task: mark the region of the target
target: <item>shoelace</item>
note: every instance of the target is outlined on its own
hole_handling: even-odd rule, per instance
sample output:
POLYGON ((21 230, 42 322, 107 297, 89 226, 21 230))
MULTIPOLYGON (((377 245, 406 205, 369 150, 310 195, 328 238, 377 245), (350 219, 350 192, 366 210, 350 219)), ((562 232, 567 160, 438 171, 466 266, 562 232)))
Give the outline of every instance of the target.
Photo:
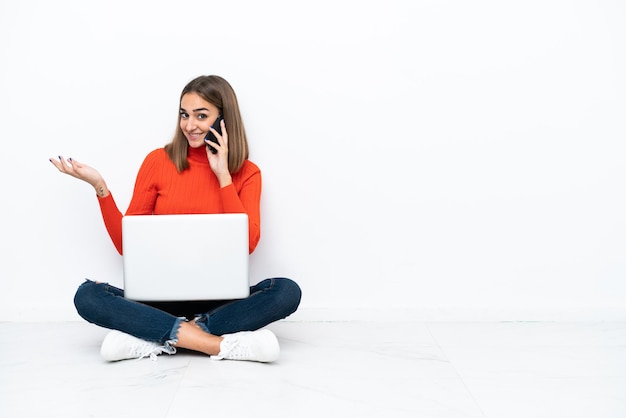
POLYGON ((248 344, 244 344, 238 339, 231 342, 233 343, 223 357, 235 360, 240 359, 247 359, 251 357, 251 349, 248 344))
POLYGON ((157 355, 165 351, 162 347, 157 346, 153 343, 147 341, 142 344, 134 347, 131 353, 133 357, 137 357, 138 360, 149 356, 152 361, 157 361, 157 355))
POLYGON ((233 359, 232 354, 239 344, 239 341, 235 339, 229 339, 231 340, 221 342, 220 352, 216 355, 210 357, 216 360, 220 360, 228 358, 233 359))

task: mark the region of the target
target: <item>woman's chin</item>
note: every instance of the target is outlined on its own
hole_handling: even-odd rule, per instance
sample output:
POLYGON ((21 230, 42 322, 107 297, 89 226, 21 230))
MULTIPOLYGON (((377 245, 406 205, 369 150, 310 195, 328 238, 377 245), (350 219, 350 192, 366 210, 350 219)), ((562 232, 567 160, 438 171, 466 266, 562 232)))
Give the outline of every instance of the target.
POLYGON ((204 139, 196 140, 189 140, 188 138, 188 143, 189 147, 194 148, 199 148, 206 145, 205 144, 204 139))

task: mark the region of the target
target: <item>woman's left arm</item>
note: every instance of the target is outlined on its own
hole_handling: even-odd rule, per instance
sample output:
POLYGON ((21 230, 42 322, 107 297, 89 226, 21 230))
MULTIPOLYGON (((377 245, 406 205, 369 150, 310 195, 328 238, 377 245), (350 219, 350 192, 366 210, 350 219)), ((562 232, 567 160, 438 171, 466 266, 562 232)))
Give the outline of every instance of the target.
POLYGON ((239 191, 237 189, 234 182, 220 189, 220 193, 223 209, 225 213, 246 213, 248 216, 249 228, 249 253, 252 253, 256 247, 260 239, 260 200, 262 184, 261 174, 258 168, 244 178, 239 191))

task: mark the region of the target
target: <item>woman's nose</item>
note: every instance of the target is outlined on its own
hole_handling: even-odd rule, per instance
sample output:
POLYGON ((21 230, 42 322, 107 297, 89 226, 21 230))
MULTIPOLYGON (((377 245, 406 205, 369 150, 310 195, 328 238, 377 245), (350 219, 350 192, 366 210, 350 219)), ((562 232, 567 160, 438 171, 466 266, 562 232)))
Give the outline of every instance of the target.
POLYGON ((186 121, 185 127, 187 131, 193 131, 195 127, 195 121, 192 119, 194 118, 188 118, 186 121))

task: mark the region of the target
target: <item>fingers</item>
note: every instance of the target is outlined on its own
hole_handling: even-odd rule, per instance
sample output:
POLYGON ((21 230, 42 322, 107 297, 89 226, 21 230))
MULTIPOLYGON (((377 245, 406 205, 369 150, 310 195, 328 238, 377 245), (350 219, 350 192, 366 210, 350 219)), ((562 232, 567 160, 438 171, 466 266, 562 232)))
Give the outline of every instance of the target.
POLYGON ((67 159, 61 156, 58 156, 58 159, 50 158, 49 161, 61 172, 76 177, 75 164, 78 166, 78 163, 71 158, 67 159))
MULTIPOLYGON (((219 155, 228 153, 228 135, 226 129, 224 120, 221 120, 220 123, 222 133, 221 134, 215 129, 210 125, 209 129, 217 141, 218 142, 210 141, 207 139, 204 140, 205 144, 215 149, 216 150, 215 154, 211 152, 210 154, 219 155)), ((211 156, 209 154, 210 150, 207 148, 207 153, 211 159, 211 156)))
POLYGON ((225 120, 224 122, 223 118, 220 122, 220 123, 222 134, 221 138, 224 140, 223 144, 226 145, 228 144, 228 136, 225 124, 225 120))
POLYGON ((209 129, 213 134, 217 140, 219 144, 215 144, 215 142, 209 141, 205 139, 205 143, 212 146, 217 149, 222 149, 227 150, 228 140, 228 135, 226 129, 224 120, 221 120, 220 123, 222 133, 221 134, 216 130, 212 127, 209 127, 209 129))
POLYGON ((68 169, 68 165, 65 161, 65 160, 62 156, 58 156, 58 160, 53 158, 49 159, 52 164, 60 171, 64 173, 67 173, 68 169))
POLYGON ((60 163, 56 161, 57 160, 53 158, 49 158, 49 160, 56 168, 60 170, 60 163))

